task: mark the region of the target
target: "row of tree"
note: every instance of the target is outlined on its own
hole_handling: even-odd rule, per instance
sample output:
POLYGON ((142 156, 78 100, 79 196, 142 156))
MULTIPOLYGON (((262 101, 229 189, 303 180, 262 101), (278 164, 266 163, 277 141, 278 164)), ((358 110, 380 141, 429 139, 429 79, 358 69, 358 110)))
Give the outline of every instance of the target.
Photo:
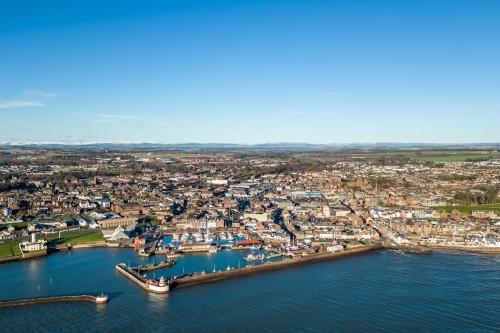
POLYGON ((491 186, 482 186, 475 189, 479 190, 481 191, 473 191, 469 190, 457 193, 454 198, 459 201, 470 204, 492 204, 498 202, 499 188, 491 186))

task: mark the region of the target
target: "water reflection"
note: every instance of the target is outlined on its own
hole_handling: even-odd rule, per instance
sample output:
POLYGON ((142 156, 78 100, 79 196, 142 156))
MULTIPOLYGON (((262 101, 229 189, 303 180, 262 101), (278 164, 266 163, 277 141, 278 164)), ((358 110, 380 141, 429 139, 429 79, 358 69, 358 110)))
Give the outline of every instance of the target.
POLYGON ((169 296, 169 294, 162 294, 148 293, 147 297, 150 302, 148 304, 149 308, 154 311, 165 311, 168 305, 167 300, 169 296))

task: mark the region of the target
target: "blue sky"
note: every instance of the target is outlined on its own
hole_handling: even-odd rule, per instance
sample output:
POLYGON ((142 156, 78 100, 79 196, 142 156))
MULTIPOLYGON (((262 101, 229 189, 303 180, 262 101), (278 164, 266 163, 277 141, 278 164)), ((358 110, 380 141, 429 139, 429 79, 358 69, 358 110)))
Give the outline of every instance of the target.
POLYGON ((222 142, 245 143, 285 142, 333 143, 357 142, 500 142, 500 0, 442 0, 258 1, 200 1, 18 1, 4 1, 0 13, 0 142, 222 142))

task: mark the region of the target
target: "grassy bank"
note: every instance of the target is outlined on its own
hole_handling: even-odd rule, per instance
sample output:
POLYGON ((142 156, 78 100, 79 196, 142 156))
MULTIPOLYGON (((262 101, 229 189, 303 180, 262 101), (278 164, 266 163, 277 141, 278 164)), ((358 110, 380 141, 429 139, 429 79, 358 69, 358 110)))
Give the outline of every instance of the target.
POLYGON ((90 242, 103 241, 104 239, 102 232, 100 230, 96 231, 92 230, 93 231, 85 230, 73 230, 67 232, 61 233, 61 238, 58 238, 58 235, 53 235, 48 237, 49 245, 51 246, 64 245, 69 243, 73 245, 90 242))
POLYGON ((22 254, 18 243, 16 242, 3 242, 5 243, 0 243, 0 258, 15 256, 20 255, 22 254))

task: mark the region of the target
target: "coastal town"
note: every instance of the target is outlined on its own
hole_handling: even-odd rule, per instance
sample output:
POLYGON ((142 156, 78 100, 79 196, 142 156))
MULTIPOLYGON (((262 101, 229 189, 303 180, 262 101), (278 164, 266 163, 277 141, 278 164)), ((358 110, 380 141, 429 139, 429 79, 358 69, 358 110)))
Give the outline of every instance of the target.
POLYGON ((500 208, 498 192, 500 184, 500 158, 493 158, 439 163, 397 158, 356 158, 352 156, 334 159, 324 154, 307 154, 300 158, 291 153, 191 152, 166 152, 162 151, 3 149, 0 156, 0 233, 1 261, 21 260, 66 250, 84 247, 134 247, 140 256, 165 255, 170 261, 185 253, 213 253, 223 250, 263 250, 262 254, 251 252, 247 257, 248 262, 276 258, 295 258, 324 253, 334 253, 377 244, 400 250, 458 250, 494 253, 500 251, 500 208))

